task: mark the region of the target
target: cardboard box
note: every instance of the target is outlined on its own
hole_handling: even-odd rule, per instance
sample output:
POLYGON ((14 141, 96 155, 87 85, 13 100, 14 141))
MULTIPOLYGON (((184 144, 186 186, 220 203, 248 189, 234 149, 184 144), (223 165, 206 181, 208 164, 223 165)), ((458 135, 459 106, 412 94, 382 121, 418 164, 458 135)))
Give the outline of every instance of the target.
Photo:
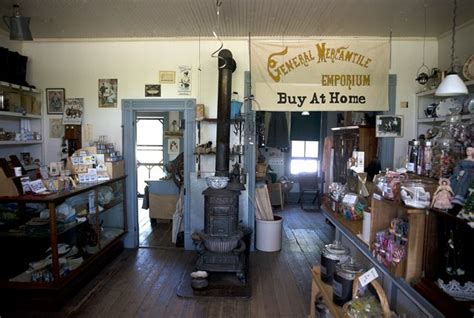
POLYGON ((122 160, 118 161, 108 162, 105 162, 106 168, 107 166, 107 171, 111 179, 116 178, 123 176, 124 176, 124 161, 122 160))
POLYGON ((151 193, 149 196, 149 217, 155 219, 172 219, 176 208, 176 204, 178 200, 178 195, 160 195, 151 193))

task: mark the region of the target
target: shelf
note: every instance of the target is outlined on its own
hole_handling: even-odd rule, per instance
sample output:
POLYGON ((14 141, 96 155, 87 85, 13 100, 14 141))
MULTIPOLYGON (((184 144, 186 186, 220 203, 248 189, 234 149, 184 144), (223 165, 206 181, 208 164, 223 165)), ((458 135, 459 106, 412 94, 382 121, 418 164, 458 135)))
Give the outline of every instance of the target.
MULTIPOLYGON (((419 123, 435 123, 444 122, 446 119, 446 117, 436 117, 432 118, 418 118, 417 121, 419 123)), ((461 120, 469 120, 474 114, 464 114, 466 115, 461 115, 461 120)))
POLYGON ((165 131, 164 133, 164 137, 181 137, 183 136, 183 132, 175 132, 165 131))
MULTIPOLYGON (((22 237, 35 239, 42 238, 50 238, 50 228, 48 223, 47 231, 40 233, 35 233, 27 232, 23 230, 13 230, 0 232, 0 236, 5 237, 22 237)), ((61 235, 85 222, 73 222, 66 224, 62 225, 62 223, 58 223, 57 226, 57 236, 61 235)))
POLYGON ((31 114, 25 114, 17 112, 5 111, 0 111, 0 117, 14 117, 30 119, 41 119, 42 117, 41 115, 31 114))
MULTIPOLYGON (((216 155, 216 152, 212 152, 208 153, 192 153, 197 156, 204 155, 204 156, 209 155, 216 155)), ((232 156, 242 156, 245 154, 241 153, 230 152, 229 155, 232 156)))
POLYGON ((29 140, 25 141, 0 141, 0 146, 8 146, 25 145, 42 144, 43 142, 43 140, 29 140))
POLYGON ((0 81, 0 87, 4 87, 8 88, 22 91, 26 92, 37 93, 37 94, 41 93, 41 91, 35 88, 27 87, 28 86, 23 86, 16 84, 0 81))
MULTIPOLYGON (((218 119, 216 118, 205 118, 197 122, 217 123, 218 121, 218 119)), ((243 122, 246 120, 243 118, 237 118, 233 119, 230 119, 230 122, 233 123, 238 123, 243 122)))

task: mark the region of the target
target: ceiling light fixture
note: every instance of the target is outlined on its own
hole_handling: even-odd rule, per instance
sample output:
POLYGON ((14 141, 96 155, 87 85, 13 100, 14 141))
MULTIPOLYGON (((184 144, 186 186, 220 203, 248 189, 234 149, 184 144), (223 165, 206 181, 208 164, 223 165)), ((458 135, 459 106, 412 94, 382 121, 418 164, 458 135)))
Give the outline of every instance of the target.
POLYGON ((308 111, 304 111, 300 114, 303 116, 309 116, 310 114, 308 111))
POLYGON ((29 41, 33 40, 29 25, 30 23, 30 17, 22 17, 21 15, 20 8, 18 4, 13 4, 13 16, 9 17, 10 16, 3 16, 3 19, 8 28, 10 32, 10 40, 29 41))
POLYGON ((436 96, 456 96, 469 94, 467 88, 465 84, 459 76, 454 70, 455 44, 456 21, 457 5, 456 0, 453 0, 454 4, 453 11, 452 39, 451 52, 451 60, 450 71, 438 87, 435 93, 436 96))

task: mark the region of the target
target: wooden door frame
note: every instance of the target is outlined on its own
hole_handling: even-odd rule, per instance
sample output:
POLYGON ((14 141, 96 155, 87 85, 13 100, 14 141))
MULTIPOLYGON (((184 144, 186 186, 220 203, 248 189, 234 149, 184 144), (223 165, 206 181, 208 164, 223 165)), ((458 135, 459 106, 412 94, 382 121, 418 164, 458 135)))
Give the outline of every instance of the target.
MULTIPOLYGON (((136 137, 135 120, 137 113, 150 112, 163 112, 176 111, 183 112, 185 121, 184 142, 183 150, 184 154, 184 181, 185 193, 190 184, 190 173, 195 171, 193 151, 196 138, 196 132, 194 123, 195 115, 196 100, 192 98, 182 99, 158 99, 122 99, 122 144, 125 167, 125 172, 127 176, 126 187, 126 198, 128 233, 124 242, 126 248, 136 248, 139 246, 138 219, 138 209, 136 196, 137 192, 137 178, 135 148, 136 148, 136 137)), ((185 249, 195 249, 191 238, 190 209, 190 195, 185 195, 184 204, 184 223, 185 249)))

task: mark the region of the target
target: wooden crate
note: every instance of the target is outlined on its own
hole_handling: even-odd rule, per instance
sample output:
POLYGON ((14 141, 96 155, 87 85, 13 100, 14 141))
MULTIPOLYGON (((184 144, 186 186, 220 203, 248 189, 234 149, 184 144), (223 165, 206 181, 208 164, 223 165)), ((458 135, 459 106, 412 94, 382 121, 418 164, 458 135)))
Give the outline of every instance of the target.
POLYGON ((388 269, 398 277, 402 277, 409 282, 421 277, 422 271, 425 226, 426 218, 426 210, 407 207, 402 204, 384 199, 372 198, 372 206, 371 225, 369 246, 372 248, 376 239, 375 237, 377 232, 389 229, 391 221, 395 218, 402 218, 407 219, 409 224, 408 237, 407 255, 401 263, 394 267, 388 269))

